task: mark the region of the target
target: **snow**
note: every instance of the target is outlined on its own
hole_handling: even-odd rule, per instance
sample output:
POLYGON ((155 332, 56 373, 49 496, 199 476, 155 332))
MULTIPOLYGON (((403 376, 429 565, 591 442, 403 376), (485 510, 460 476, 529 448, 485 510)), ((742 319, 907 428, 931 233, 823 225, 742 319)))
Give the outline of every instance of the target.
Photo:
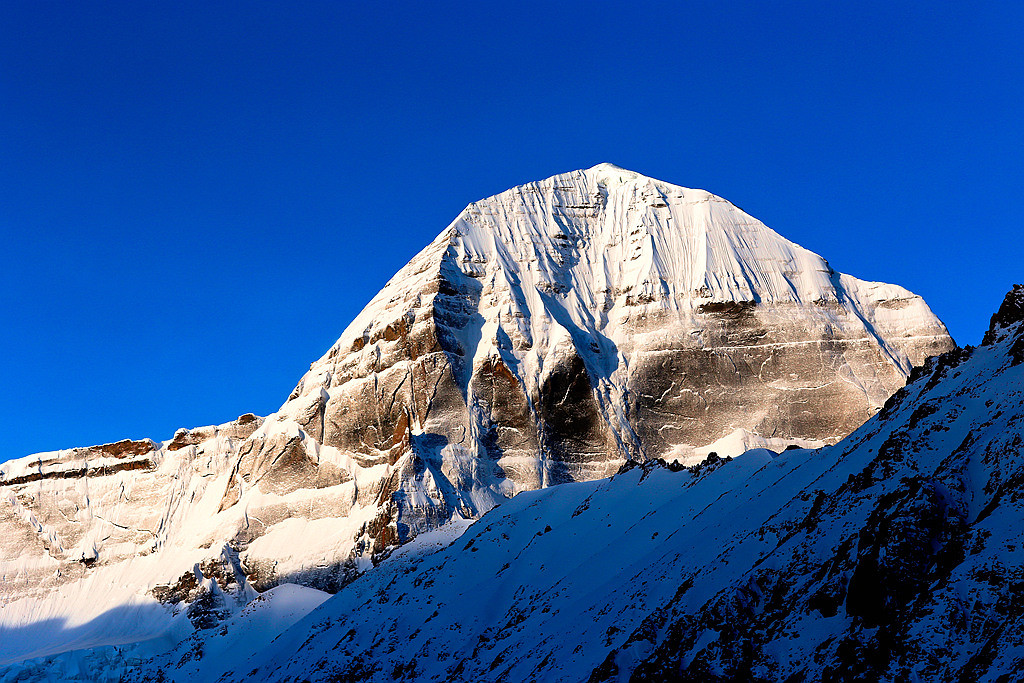
MULTIPOLYGON (((823 441, 793 438, 781 438, 765 437, 751 432, 745 429, 739 428, 722 438, 707 445, 692 449, 694 456, 678 458, 666 458, 677 460, 685 465, 694 465, 702 461, 711 453, 715 453, 720 457, 733 457, 754 449, 768 449, 776 452, 780 452, 791 446, 796 446, 806 449, 815 449, 826 445, 823 441)), ((680 449, 684 455, 690 449, 680 449)))
MULTIPOLYGON (((257 596, 235 615, 211 630, 194 632, 183 612, 170 619, 154 619, 141 613, 133 615, 137 621, 163 629, 150 639, 121 642, 100 638, 91 641, 80 638, 70 643, 73 649, 54 656, 31 659, 0 674, 0 682, 11 680, 63 681, 125 680, 143 662, 156 662, 164 672, 164 680, 185 683, 216 680, 225 670, 226 665, 240 658, 251 658, 265 648, 280 634, 324 602, 330 595, 311 588, 284 583, 257 596)), ((94 631, 110 630, 125 633, 123 621, 126 611, 114 610, 107 618, 93 621, 90 625, 94 631)))

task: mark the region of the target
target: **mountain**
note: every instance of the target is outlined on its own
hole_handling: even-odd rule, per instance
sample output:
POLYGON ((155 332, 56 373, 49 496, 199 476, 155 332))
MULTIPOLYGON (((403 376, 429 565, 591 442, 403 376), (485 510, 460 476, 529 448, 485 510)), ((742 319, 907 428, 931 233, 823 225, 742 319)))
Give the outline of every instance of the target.
POLYGON ((233 663, 235 673, 220 680, 331 681, 914 681, 1006 681, 1024 678, 1024 393, 1024 285, 1009 293, 981 347, 957 349, 932 359, 866 424, 835 446, 774 452, 758 448, 731 460, 712 457, 689 469, 656 461, 625 466, 612 478, 524 493, 494 509, 471 526, 454 529, 440 548, 417 539, 322 605, 254 658, 233 663))
POLYGON ((786 240, 728 202, 705 191, 686 189, 604 164, 521 186, 471 205, 388 283, 304 376, 279 411, 263 419, 249 414, 225 425, 179 430, 170 441, 133 440, 35 455, 0 465, 0 573, 0 629, 21 635, 0 639, 0 663, 54 655, 64 650, 168 638, 170 618, 178 635, 236 618, 255 597, 287 596, 276 614, 295 615, 290 600, 306 606, 324 597, 285 584, 336 591, 398 546, 454 520, 474 519, 520 492, 608 476, 627 463, 666 459, 695 464, 711 453, 737 455, 751 446, 820 445, 837 441, 872 416, 924 358, 953 348, 952 339, 920 298, 897 286, 865 282, 833 271, 822 258, 786 240))
POLYGON ((839 440, 877 411, 917 364, 954 346, 944 327, 919 297, 899 287, 862 281, 834 272, 822 258, 788 241, 730 203, 706 192, 670 185, 606 164, 518 187, 473 204, 391 280, 302 379, 282 409, 245 443, 220 508, 228 509, 255 485, 273 492, 354 482, 351 505, 363 511, 375 506, 356 548, 376 553, 457 514, 473 518, 518 491, 611 475, 627 460, 667 459, 698 463, 709 451, 736 455, 752 445, 818 445, 839 440))

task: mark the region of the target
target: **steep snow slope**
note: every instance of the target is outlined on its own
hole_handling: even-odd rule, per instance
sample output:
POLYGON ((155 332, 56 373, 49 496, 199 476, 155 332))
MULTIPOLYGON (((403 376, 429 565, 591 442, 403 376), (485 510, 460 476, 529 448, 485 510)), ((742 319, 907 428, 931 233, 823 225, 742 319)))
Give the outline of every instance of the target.
MULTIPOLYGON (((270 589, 254 598, 241 610, 220 623, 215 630, 193 630, 185 613, 174 615, 169 628, 163 619, 149 615, 150 628, 162 628, 161 637, 111 645, 108 637, 103 644, 28 660, 0 670, 0 683, 39 681, 62 683, 66 681, 120 682, 142 666, 147 666, 155 656, 164 664, 162 671, 153 673, 153 680, 186 683, 215 680, 225 671, 229 663, 256 655, 276 637, 328 598, 326 593, 294 584, 284 584, 270 589)), ((118 629, 118 622, 127 612, 120 610, 102 621, 107 630, 118 629)), ((29 634, 21 632, 12 639, 24 643, 29 634)))
POLYGON ((263 420, 250 415, 231 424, 179 432, 170 442, 133 441, 32 456, 0 466, 0 630, 50 623, 37 637, 8 640, 4 658, 51 656, 72 647, 118 646, 145 638, 166 640, 179 611, 198 629, 230 617, 254 596, 282 582, 297 582, 333 592, 389 549, 454 518, 473 519, 517 492, 614 473, 626 459, 700 460, 710 451, 736 454, 751 446, 818 445, 838 439, 868 418, 903 381, 912 364, 952 346, 946 331, 920 298, 897 286, 863 282, 831 270, 823 259, 786 240, 720 197, 602 165, 528 184, 473 204, 389 282, 302 380, 279 411, 263 420))
POLYGON ((630 468, 613 478, 524 493, 491 511, 446 549, 384 564, 353 583, 224 680, 449 680, 498 681, 723 680, 806 681, 870 680, 999 681, 1024 678, 1024 541, 1019 522, 1024 509, 1024 291, 1020 285, 1007 298, 983 347, 953 351, 931 362, 872 419, 840 444, 818 450, 751 451, 732 461, 712 460, 682 472, 654 463, 630 468))

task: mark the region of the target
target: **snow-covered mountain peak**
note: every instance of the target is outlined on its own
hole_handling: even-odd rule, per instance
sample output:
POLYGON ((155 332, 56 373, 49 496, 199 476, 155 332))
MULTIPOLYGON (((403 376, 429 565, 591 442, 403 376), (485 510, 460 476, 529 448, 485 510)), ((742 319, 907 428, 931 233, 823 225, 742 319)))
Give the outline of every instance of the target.
POLYGON ((613 473, 625 459, 700 459, 707 451, 796 443, 809 446, 837 440, 876 412, 918 362, 953 345, 945 329, 920 298, 899 286, 867 282, 833 271, 824 259, 788 240, 726 200, 706 192, 659 181, 608 163, 524 184, 469 204, 442 233, 392 278, 299 383, 286 405, 254 436, 280 447, 284 439, 307 439, 315 452, 357 453, 360 464, 386 463, 404 483, 397 492, 411 533, 452 512, 475 515, 512 493, 563 481, 589 479, 613 473))
MULTIPOLYGON (((544 180, 525 184, 469 205, 452 225, 461 261, 479 263, 496 260, 495 267, 551 285, 562 285, 607 304, 608 295, 633 290, 634 298, 673 301, 672 307, 693 308, 706 301, 839 301, 832 271, 821 257, 785 239, 726 200, 711 193, 662 182, 606 163, 588 169, 560 174, 544 180)), ((464 270, 468 275, 479 276, 479 267, 464 270)))
MULTIPOLYGON (((0 471, 0 566, 5 578, 0 598, 19 605, 0 612, 0 623, 26 623, 52 609, 90 614, 130 599, 162 612, 156 603, 201 605, 188 622, 206 624, 236 598, 292 581, 335 591, 391 549, 454 519, 472 519, 519 492, 613 475, 626 460, 699 462, 713 451, 724 457, 755 447, 817 446, 838 441, 878 411, 916 364, 953 346, 945 328, 920 298, 895 285, 866 282, 832 271, 821 257, 794 244, 720 197, 602 164, 523 185, 471 204, 375 296, 322 358, 313 363, 280 409, 263 420, 248 415, 231 424, 180 432, 169 442, 128 442, 34 457, 0 471), (123 587, 97 603, 98 584, 123 587)), ((103 622, 96 621, 88 637, 103 638, 103 622)))
POLYGON ((653 182, 658 182, 651 178, 637 172, 626 169, 611 163, 604 162, 578 172, 592 174, 600 184, 618 183, 622 183, 640 179, 653 182))
POLYGON ((602 162, 584 170, 588 172, 621 172, 637 176, 642 175, 609 162, 602 162))

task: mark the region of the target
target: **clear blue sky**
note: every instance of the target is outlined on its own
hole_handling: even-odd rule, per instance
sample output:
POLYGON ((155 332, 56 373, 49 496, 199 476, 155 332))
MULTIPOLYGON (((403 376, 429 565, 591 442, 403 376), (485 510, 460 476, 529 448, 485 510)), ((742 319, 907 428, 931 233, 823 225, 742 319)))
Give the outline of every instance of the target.
POLYGON ((374 3, 48 2, 8 0, 0 10, 0 458, 130 437, 169 438, 177 427, 224 422, 248 411, 265 414, 278 408, 303 373, 392 274, 447 225, 467 203, 530 180, 607 161, 668 181, 720 194, 851 275, 901 284, 924 296, 960 343, 977 343, 1009 284, 1023 280, 1021 161, 1024 156, 1024 4, 875 2, 527 3, 374 3))

